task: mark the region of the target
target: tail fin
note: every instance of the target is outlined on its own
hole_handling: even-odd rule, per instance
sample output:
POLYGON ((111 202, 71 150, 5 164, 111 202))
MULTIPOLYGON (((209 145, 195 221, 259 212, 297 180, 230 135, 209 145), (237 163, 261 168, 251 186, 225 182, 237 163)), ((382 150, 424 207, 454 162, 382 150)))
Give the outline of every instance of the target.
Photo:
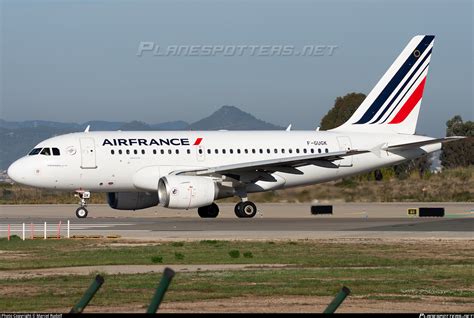
POLYGON ((334 130, 369 132, 378 132, 412 134, 415 133, 418 116, 434 41, 434 36, 430 35, 417 35, 411 39, 409 43, 361 104, 349 120, 334 130))

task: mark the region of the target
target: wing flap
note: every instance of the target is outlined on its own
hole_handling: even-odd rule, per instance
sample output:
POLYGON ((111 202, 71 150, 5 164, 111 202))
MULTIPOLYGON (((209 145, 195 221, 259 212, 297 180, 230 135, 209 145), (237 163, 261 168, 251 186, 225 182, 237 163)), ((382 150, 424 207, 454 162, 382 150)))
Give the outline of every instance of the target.
POLYGON ((233 173, 241 171, 270 170, 276 171, 279 170, 287 170, 295 172, 294 168, 305 165, 316 164, 322 161, 333 161, 342 159, 344 157, 369 152, 369 150, 349 150, 345 151, 339 151, 326 153, 305 155, 301 156, 284 158, 271 159, 247 162, 235 164, 219 166, 208 168, 189 170, 183 170, 174 172, 173 174, 194 173, 197 175, 205 175, 219 173, 217 174, 233 173))

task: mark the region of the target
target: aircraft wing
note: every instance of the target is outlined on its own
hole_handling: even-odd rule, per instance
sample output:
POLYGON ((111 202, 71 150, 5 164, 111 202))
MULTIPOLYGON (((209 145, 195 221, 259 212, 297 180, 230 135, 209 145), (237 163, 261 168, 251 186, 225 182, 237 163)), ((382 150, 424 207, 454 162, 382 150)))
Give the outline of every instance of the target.
POLYGON ((206 175, 216 173, 220 174, 231 173, 235 173, 241 171, 272 170, 279 170, 279 168, 292 168, 300 166, 313 164, 317 162, 339 160, 344 157, 369 152, 369 150, 348 150, 346 151, 341 151, 317 154, 312 154, 300 156, 254 161, 228 165, 219 166, 194 170, 186 170, 176 171, 172 174, 194 173, 197 175, 206 175))
POLYGON ((401 150, 405 149, 416 148, 427 145, 431 144, 440 143, 444 143, 458 140, 466 138, 467 137, 459 136, 454 136, 450 137, 440 138, 416 142, 409 143, 394 145, 392 145, 382 148, 382 150, 388 150, 386 151, 395 150, 401 150))

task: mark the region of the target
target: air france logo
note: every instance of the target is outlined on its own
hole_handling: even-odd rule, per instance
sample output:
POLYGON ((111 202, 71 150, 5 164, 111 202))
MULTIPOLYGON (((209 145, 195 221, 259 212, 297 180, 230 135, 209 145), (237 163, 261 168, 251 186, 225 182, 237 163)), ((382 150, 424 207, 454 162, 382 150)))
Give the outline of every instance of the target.
MULTIPOLYGON (((102 146, 131 146, 135 145, 140 146, 187 146, 191 145, 189 138, 162 138, 154 139, 156 138, 146 139, 134 138, 124 139, 120 138, 118 139, 104 139, 102 146)), ((200 145, 203 139, 204 138, 197 138, 192 145, 200 145)))

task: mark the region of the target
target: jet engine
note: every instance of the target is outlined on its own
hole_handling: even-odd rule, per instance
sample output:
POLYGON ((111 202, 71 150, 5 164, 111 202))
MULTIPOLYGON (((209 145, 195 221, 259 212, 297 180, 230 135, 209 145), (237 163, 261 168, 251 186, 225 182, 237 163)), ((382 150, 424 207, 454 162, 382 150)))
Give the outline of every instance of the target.
POLYGON ((196 208, 212 204, 217 197, 219 191, 216 182, 211 177, 197 176, 186 176, 172 175, 160 178, 158 185, 158 190, 159 204, 165 207, 175 209, 185 209, 196 208))
POLYGON ((112 192, 107 194, 108 203, 111 208, 121 210, 134 210, 143 209, 155 206, 159 204, 158 198, 158 194, 155 192, 151 193, 147 192, 112 192))

